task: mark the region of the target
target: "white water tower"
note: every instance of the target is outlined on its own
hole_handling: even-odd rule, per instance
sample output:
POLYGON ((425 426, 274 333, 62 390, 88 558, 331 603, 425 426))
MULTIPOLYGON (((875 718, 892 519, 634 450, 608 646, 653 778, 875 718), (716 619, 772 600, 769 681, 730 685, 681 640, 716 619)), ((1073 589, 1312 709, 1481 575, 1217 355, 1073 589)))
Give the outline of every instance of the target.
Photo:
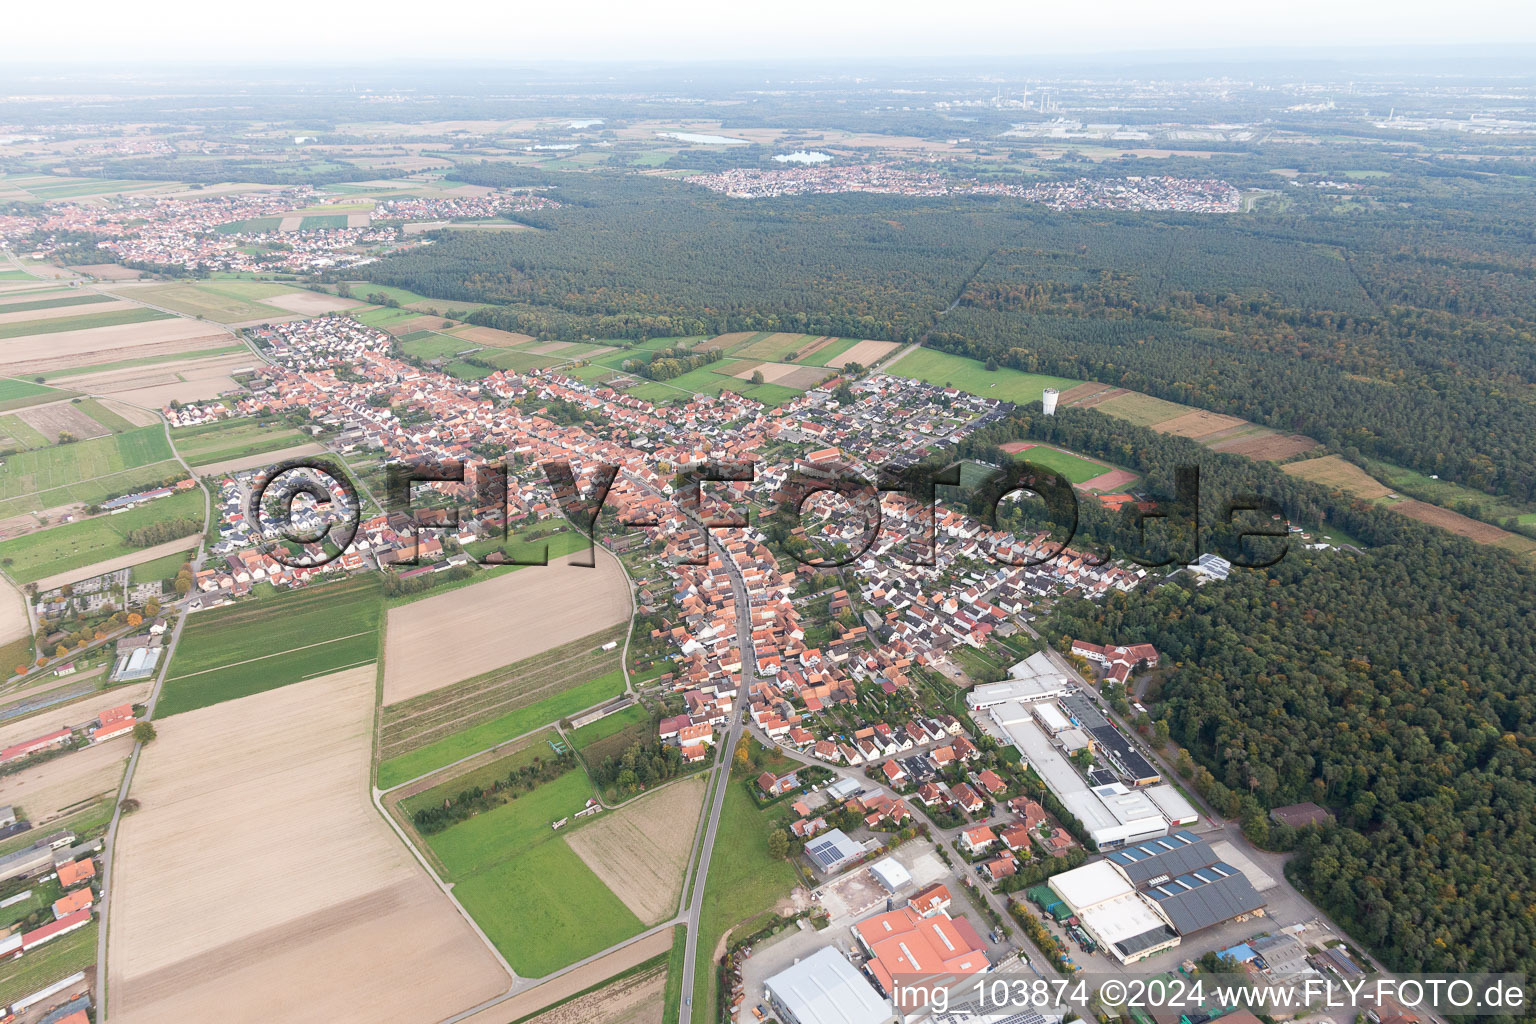
POLYGON ((1042 399, 1043 411, 1044 415, 1054 415, 1056 408, 1059 395, 1058 389, 1052 388, 1046 388, 1043 392, 1042 399))

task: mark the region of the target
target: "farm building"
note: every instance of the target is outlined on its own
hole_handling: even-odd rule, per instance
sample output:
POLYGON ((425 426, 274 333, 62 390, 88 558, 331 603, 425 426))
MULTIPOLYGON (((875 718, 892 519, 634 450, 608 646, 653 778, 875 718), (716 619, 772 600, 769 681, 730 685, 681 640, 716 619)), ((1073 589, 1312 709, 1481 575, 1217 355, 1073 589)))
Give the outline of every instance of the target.
POLYGON ((892 1024, 896 1019, 891 1002, 881 997, 861 974, 834 947, 828 946, 764 981, 769 1001, 779 1017, 788 1024, 892 1024))

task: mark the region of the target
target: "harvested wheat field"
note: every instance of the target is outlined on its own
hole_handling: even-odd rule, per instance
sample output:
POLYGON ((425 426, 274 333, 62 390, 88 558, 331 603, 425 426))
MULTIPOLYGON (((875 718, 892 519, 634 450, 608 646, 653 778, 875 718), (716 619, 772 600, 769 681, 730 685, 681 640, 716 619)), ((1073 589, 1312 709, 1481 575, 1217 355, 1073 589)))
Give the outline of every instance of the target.
POLYGON ((504 991, 512 979, 368 802, 368 775, 375 669, 367 665, 186 713, 159 724, 159 738, 143 754, 131 791, 142 807, 121 822, 113 873, 109 957, 110 1019, 117 1024, 181 1021, 261 1022, 287 1020, 433 1022, 504 991))
POLYGON ((651 959, 669 952, 672 946, 672 929, 662 929, 654 934, 638 939, 623 947, 533 988, 518 993, 513 997, 461 1020, 458 1024, 505 1024, 509 1021, 518 1021, 544 1008, 572 996, 651 959))
POLYGON ((835 369, 841 369, 850 363, 857 363, 866 367, 872 366, 875 362, 886 357, 901 347, 898 343, 885 341, 863 340, 838 356, 830 360, 827 365, 835 369))
POLYGON ((389 610, 387 622, 383 705, 391 705, 527 658, 627 620, 632 613, 631 595, 618 559, 601 547, 596 547, 596 568, 570 566, 572 559, 587 559, 585 551, 553 560, 546 566, 529 566, 439 596, 423 599, 389 610), (446 637, 455 637, 451 656, 445 656, 443 644, 446 637))
MULTIPOLYGON (((121 783, 127 759, 133 748, 131 739, 124 737, 57 756, 38 765, 0 779, 0 803, 21 807, 34 825, 40 825, 81 804, 114 793, 121 783)), ((77 720, 72 710, 66 717, 77 720)), ((38 729, 39 721, 33 720, 33 728, 38 729)))
POLYGON ((74 267, 76 271, 104 281, 120 281, 135 280, 143 275, 144 271, 130 268, 112 263, 96 264, 81 265, 74 267))
POLYGON ((34 373, 225 346, 234 341, 228 333, 195 320, 172 318, 153 321, 18 337, 0 344, 0 362, 8 375, 22 376, 34 373))
POLYGON ((590 869, 645 925, 653 925, 676 914, 684 877, 706 788, 703 775, 673 784, 633 802, 567 837, 567 843, 590 869))
POLYGON ((6 579, 0 577, 0 645, 4 645, 29 634, 31 629, 23 595, 6 579))
POLYGON ((278 230, 281 232, 295 232, 300 230, 302 226, 303 216, 285 216, 279 221, 278 230))
POLYGON ((1211 445, 1212 449, 1221 452, 1241 455, 1261 461, 1283 461, 1312 450, 1319 446, 1317 441, 1304 435, 1292 434, 1267 433, 1262 435, 1238 437, 1220 441, 1211 445))
POLYGON ((1197 440, 1221 432, 1248 425, 1246 421, 1239 418, 1197 409, 1151 425, 1151 429, 1162 433, 1185 437, 1197 440))
POLYGON ((1107 385, 1098 382, 1088 381, 1061 392, 1058 399, 1058 404, 1063 408, 1110 390, 1116 390, 1107 385))
POLYGON ((485 327, 470 327, 452 331, 453 336, 493 347, 511 347, 536 341, 536 339, 529 335, 485 327))
POLYGON ((64 401, 17 410, 15 414, 21 421, 32 427, 47 438, 50 443, 57 443, 64 434, 72 435, 77 441, 112 433, 106 427, 69 402, 64 401))
POLYGON ((667 968, 665 964, 619 979, 594 992, 582 996, 531 1019, 527 1024, 661 1024, 667 975, 667 968))
MULTIPOLYGON (((99 395, 112 395, 119 401, 133 401, 122 397, 127 393, 194 380, 208 376, 225 377, 239 368, 252 366, 259 362, 252 353, 223 356, 211 356, 200 358, 179 358, 170 355, 164 362, 77 374, 58 379, 58 385, 99 395)), ((152 418, 149 422, 159 422, 159 417, 147 412, 152 418)), ((142 407, 143 403, 131 403, 142 407)))
POLYGON ((1290 475, 1328 487, 1338 489, 1367 500, 1381 498, 1390 494, 1391 490, 1361 469, 1336 454, 1319 458, 1299 461, 1282 466, 1282 471, 1290 475))
POLYGON ((274 306, 291 312, 309 315, 315 315, 354 308, 364 303, 358 301, 307 291, 293 291, 259 300, 264 304, 274 306))
POLYGON ((1411 518, 1440 528, 1483 544, 1506 546, 1514 551, 1526 545, 1507 545, 1510 538, 1521 540, 1525 539, 1495 526, 1471 518, 1450 510, 1414 499, 1409 499, 1390 505, 1393 510, 1411 518))
POLYGON ((762 372, 763 382, 769 384, 778 384, 806 391, 832 372, 824 367, 811 367, 780 363, 761 363, 738 370, 731 375, 742 380, 750 380, 754 373, 762 372))

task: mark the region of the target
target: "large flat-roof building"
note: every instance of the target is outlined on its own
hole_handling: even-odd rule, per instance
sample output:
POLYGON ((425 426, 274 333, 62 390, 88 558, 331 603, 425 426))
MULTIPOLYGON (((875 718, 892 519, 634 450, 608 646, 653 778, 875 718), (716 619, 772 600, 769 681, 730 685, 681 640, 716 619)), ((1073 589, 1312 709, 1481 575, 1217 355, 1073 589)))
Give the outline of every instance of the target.
POLYGON ((877 993, 868 980, 833 947, 828 946, 764 981, 768 999, 777 1015, 788 1024, 892 1024, 896 1019, 892 1003, 877 993))
POLYGON ((1051 877, 1048 885, 1080 920, 1085 930, 1126 964, 1176 945, 1184 938, 1244 915, 1261 913, 1265 902, 1240 871, 1219 860, 1206 842, 1186 830, 1109 852, 1105 859, 1051 877))
POLYGON ((1178 945, 1180 937, 1154 905, 1141 894, 1107 861, 1096 861, 1079 868, 1053 876, 1048 884, 1076 916, 1084 930, 1122 963, 1130 963, 1178 945))
POLYGON ((1131 790, 1119 783, 1091 786, 1040 726, 1030 707, 1016 702, 1009 702, 990 708, 990 716, 1020 751, 1024 759, 1083 826, 1096 845, 1103 849, 1166 834, 1169 821, 1144 793, 1131 790))
POLYGON ((1233 919, 1261 911, 1266 902, 1240 870, 1222 861, 1203 839, 1184 830, 1163 838, 1113 851, 1106 858, 1129 883, 1153 902, 1181 936, 1188 936, 1233 919))
POLYGON ((983 710, 1005 702, 1031 702, 1059 697, 1069 692, 1073 685, 1068 676, 1054 665, 1043 650, 1032 655, 1009 668, 1009 679, 1000 682, 975 686, 965 699, 972 711, 983 710))

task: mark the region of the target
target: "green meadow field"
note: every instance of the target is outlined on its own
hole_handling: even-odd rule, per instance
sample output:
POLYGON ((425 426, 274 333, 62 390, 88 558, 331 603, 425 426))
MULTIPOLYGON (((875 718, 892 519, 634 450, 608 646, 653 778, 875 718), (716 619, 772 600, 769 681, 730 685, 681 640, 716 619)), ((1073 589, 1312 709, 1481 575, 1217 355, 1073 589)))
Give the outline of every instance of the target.
POLYGON ((172 318, 172 314, 146 308, 135 308, 96 313, 84 313, 74 316, 0 324, 0 340, 73 331, 101 327, 140 323, 172 318))
POLYGON ((155 711, 162 717, 265 691, 377 659, 383 598, 377 580, 366 578, 331 584, 322 584, 193 614, 186 625, 155 711))
POLYGON ((105 515, 54 527, 0 542, 0 562, 14 581, 25 583, 139 550, 123 539, 133 530, 172 519, 191 518, 201 522, 204 506, 202 491, 193 488, 114 515, 105 515))
POLYGON ((1040 400, 1043 389, 1053 387, 1064 391, 1082 382, 1077 380, 1023 372, 1005 367, 989 372, 980 361, 930 349, 920 349, 906 355, 888 371, 894 376, 916 379, 939 386, 949 386, 983 397, 1023 404, 1040 400))
POLYGON ((520 976, 540 977, 642 932, 641 921, 607 888, 564 840, 591 819, 574 819, 558 832, 550 827, 552 821, 572 816, 594 794, 584 771, 577 768, 505 804, 457 824, 426 839, 454 884, 454 893, 520 976))

